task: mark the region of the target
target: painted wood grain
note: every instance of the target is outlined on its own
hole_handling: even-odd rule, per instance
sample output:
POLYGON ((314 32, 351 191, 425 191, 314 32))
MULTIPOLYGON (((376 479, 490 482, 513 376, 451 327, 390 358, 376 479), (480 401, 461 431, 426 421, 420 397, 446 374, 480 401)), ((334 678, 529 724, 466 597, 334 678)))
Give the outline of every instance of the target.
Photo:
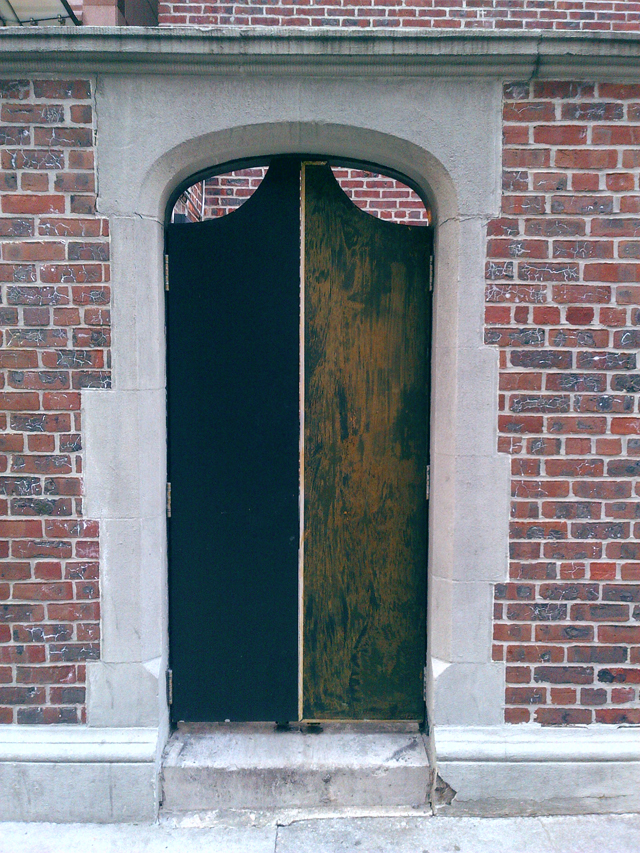
POLYGON ((306 165, 304 178, 305 366, 303 621, 303 716, 307 719, 420 719, 423 714, 423 669, 425 660, 426 532, 425 472, 427 459, 427 311, 430 229, 386 223, 358 210, 342 192, 327 165, 306 165))

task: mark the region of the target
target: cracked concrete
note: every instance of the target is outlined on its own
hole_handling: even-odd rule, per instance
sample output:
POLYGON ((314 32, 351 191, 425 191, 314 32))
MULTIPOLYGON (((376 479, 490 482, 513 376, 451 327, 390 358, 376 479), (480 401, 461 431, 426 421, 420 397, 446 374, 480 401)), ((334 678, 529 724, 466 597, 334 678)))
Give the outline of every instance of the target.
POLYGON ((30 823, 0 823, 0 853, 58 853, 120 853, 123 849, 142 853, 244 853, 388 853, 506 853, 637 853, 640 846, 640 815, 572 816, 525 818, 464 818, 434 817, 396 810, 366 814, 302 812, 211 812, 164 818, 159 824, 149 826, 30 823))

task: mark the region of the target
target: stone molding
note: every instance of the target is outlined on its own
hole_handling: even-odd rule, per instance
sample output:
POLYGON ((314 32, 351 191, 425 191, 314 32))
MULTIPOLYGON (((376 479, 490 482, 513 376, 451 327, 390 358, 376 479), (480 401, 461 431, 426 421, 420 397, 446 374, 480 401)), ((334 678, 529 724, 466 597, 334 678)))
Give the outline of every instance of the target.
POLYGON ((544 727, 534 724, 521 725, 485 726, 435 726, 436 751, 438 760, 448 762, 462 761, 469 762, 589 762, 595 761, 618 762, 640 761, 640 727, 615 727, 604 725, 574 726, 567 728, 544 727))
POLYGON ((311 73, 340 78, 347 70, 360 76, 503 77, 514 79, 567 77, 579 73, 580 79, 623 80, 639 78, 640 34, 532 31, 522 32, 472 31, 446 32, 410 28, 383 32, 324 27, 229 27, 199 28, 107 27, 57 28, 35 27, 19 29, 7 28, 0 31, 0 67, 3 73, 33 70, 114 73, 128 72, 161 73, 226 73, 233 70, 257 73, 300 74, 311 73))
POLYGON ((95 728, 80 726, 0 725, 0 762, 77 763, 154 763, 157 757, 159 733, 157 728, 95 728))

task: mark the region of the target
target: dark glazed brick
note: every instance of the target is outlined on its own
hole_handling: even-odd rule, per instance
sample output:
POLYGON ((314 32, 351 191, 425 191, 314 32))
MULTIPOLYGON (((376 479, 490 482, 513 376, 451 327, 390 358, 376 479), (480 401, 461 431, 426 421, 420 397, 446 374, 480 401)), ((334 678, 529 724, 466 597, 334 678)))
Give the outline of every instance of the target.
POLYGON ((623 369, 632 370, 636 369, 636 355, 634 354, 607 352, 589 352, 583 351, 577 353, 577 367, 584 369, 613 370, 623 369))
POLYGON ((535 682, 544 682, 556 684, 590 684, 594 682, 594 669, 590 667, 548 666, 546 667, 540 666, 534 668, 534 673, 533 678, 535 682))
POLYGON ((640 585, 624 584, 619 585, 605 585, 603 591, 603 601, 609 601, 632 602, 640 602, 640 585))
POLYGON ((515 350, 510 353, 510 358, 512 366, 519 367, 541 369, 570 369, 572 366, 572 353, 561 350, 515 350))

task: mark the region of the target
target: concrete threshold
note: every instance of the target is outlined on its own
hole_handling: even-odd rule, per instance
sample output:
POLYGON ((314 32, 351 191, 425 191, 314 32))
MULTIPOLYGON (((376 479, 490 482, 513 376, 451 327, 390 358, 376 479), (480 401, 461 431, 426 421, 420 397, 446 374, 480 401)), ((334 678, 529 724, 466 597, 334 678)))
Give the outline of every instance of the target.
POLYGON ((349 808, 427 808, 429 786, 429 766, 424 735, 412 724, 323 724, 319 727, 301 725, 281 732, 269 724, 228 724, 184 726, 173 734, 165 750, 162 771, 162 808, 165 815, 224 809, 316 809, 333 811, 349 808))

